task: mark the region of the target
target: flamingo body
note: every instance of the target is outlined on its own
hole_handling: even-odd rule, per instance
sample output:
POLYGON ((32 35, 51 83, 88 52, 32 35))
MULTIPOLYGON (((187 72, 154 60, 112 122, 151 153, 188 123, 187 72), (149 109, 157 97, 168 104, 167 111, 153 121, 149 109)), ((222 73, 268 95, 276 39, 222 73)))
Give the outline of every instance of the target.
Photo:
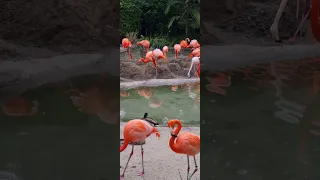
POLYGON ((164 55, 166 58, 166 55, 169 50, 168 46, 164 46, 162 49, 164 55))
MULTIPOLYGON (((125 126, 123 136, 124 134, 124 142, 120 148, 120 152, 124 151, 130 142, 131 143, 138 142, 143 140, 150 136, 154 132, 159 139, 160 135, 157 129, 154 127, 148 122, 144 120, 140 119, 133 119, 128 122, 125 126)), ((123 179, 129 162, 133 154, 134 146, 135 145, 132 145, 132 149, 124 170, 122 176, 121 174, 120 179, 123 179)), ((142 145, 141 145, 142 165, 143 169, 141 173, 140 174, 141 176, 144 175, 144 168, 143 153, 144 153, 142 145)))
POLYGON ((131 61, 132 59, 132 55, 130 51, 130 49, 132 46, 132 45, 129 39, 127 38, 123 38, 122 40, 122 44, 123 48, 127 49, 127 53, 129 54, 130 58, 131 61))
POLYGON ((187 44, 191 41, 189 40, 191 39, 187 38, 184 40, 180 41, 180 44, 181 48, 187 48, 189 44, 187 44))
POLYGON ((178 59, 178 56, 181 49, 181 45, 179 44, 175 44, 174 46, 175 54, 175 58, 178 59))
POLYGON ((200 46, 200 45, 197 40, 193 39, 195 40, 192 40, 188 46, 188 48, 199 48, 200 46))
POLYGON ((188 55, 188 58, 195 57, 200 57, 200 48, 197 48, 193 50, 192 53, 188 55))
POLYGON ((196 163, 195 155, 197 155, 200 151, 200 136, 197 135, 192 133, 186 132, 182 133, 178 135, 180 131, 182 128, 182 124, 180 120, 176 119, 171 119, 173 120, 168 121, 168 127, 174 129, 175 125, 177 125, 177 127, 171 135, 172 137, 170 138, 169 145, 172 150, 173 151, 179 154, 186 154, 187 156, 188 164, 187 175, 187 179, 191 179, 191 178, 195 173, 198 169, 198 167, 196 163), (189 172, 190 168, 189 161, 189 156, 193 156, 194 157, 195 169, 189 178, 189 172))
POLYGON ((147 40, 143 40, 137 43, 138 47, 140 45, 142 45, 145 49, 146 54, 149 50, 150 46, 150 42, 147 40))

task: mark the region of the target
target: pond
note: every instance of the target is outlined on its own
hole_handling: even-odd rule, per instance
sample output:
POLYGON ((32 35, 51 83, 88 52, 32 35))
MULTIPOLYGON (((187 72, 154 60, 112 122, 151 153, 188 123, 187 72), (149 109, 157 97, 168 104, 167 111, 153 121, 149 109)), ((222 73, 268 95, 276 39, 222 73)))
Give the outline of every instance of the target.
POLYGON ((119 100, 115 94, 119 91, 110 92, 107 87, 114 82, 109 79, 104 79, 102 83, 100 75, 89 76, 83 76, 64 82, 49 84, 25 92, 18 97, 2 104, 0 116, 0 142, 2 147, 0 150, 0 180, 3 177, 14 180, 57 180, 77 179, 79 180, 98 179, 102 180, 118 178, 118 174, 112 173, 118 170, 112 162, 117 162, 119 158, 116 157, 112 160, 111 154, 119 154, 118 148, 110 148, 110 144, 119 144, 118 138, 111 138, 114 134, 118 135, 119 129, 119 124, 106 123, 114 116, 117 122, 119 119, 119 100), (111 112, 105 109, 110 109, 111 105, 115 107, 111 112), (110 105, 101 103, 101 100, 105 102, 110 102, 110 105), (74 91, 69 90, 77 90, 80 92, 74 91))
POLYGON ((320 115, 319 107, 320 103, 319 94, 320 65, 319 58, 307 58, 293 61, 278 61, 219 72, 209 72, 202 74, 201 81, 201 135, 202 139, 201 150, 201 157, 203 165, 201 171, 201 177, 215 177, 215 179, 260 179, 287 180, 310 179, 315 180, 320 178, 320 152, 320 115))
POLYGON ((180 119, 184 124, 188 124, 199 125, 200 121, 200 83, 196 84, 186 84, 179 86, 165 86, 154 88, 142 88, 134 89, 124 92, 120 92, 120 103, 121 111, 120 115, 122 121, 127 121, 131 119, 139 118, 146 112, 154 119, 160 124, 165 125, 169 119, 180 119))

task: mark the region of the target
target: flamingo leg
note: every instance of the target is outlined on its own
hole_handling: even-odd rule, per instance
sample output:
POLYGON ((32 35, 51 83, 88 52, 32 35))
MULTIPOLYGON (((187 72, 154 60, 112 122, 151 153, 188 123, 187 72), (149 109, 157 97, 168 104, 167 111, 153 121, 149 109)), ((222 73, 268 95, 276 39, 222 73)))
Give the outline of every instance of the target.
POLYGON ((193 66, 193 62, 192 61, 188 74, 189 79, 190 77, 190 73, 193 66))
POLYGON ((194 155, 195 170, 194 171, 189 178, 189 180, 190 180, 193 175, 197 172, 198 168, 195 157, 194 155))
POLYGON ((281 18, 283 12, 287 4, 288 0, 282 0, 280 4, 279 8, 276 14, 276 16, 273 23, 270 28, 270 31, 273 37, 277 42, 281 41, 280 37, 279 39, 278 30, 278 25, 281 18))
POLYGON ((154 78, 155 80, 157 78, 158 74, 158 70, 157 66, 155 67, 156 73, 156 74, 154 78))
POLYGON ((127 162, 124 170, 122 175, 121 175, 120 179, 123 179, 124 177, 125 172, 127 168, 129 162, 133 154, 134 149, 134 145, 132 145, 132 150, 130 154, 129 158, 127 162))
POLYGON ((187 169, 187 179, 189 179, 189 173, 190 169, 189 156, 187 155, 188 168, 187 169))
POLYGON ((307 12, 307 13, 302 20, 298 28, 291 39, 288 41, 293 42, 298 34, 301 30, 301 29, 303 26, 311 11, 311 6, 308 11, 307 12))
POLYGON ((144 151, 143 147, 141 144, 141 149, 142 163, 142 173, 141 171, 140 176, 143 176, 144 174, 144 157, 143 159, 144 151))

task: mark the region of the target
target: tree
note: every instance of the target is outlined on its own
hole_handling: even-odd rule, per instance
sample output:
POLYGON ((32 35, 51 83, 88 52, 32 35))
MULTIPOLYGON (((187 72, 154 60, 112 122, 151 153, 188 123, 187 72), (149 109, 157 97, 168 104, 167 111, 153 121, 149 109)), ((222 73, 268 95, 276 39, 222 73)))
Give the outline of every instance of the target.
POLYGON ((168 0, 167 6, 165 12, 164 12, 167 16, 169 12, 172 12, 173 16, 171 16, 168 25, 169 30, 175 23, 179 26, 183 27, 185 31, 185 35, 189 35, 189 31, 190 29, 194 30, 196 29, 200 29, 200 0, 168 0))

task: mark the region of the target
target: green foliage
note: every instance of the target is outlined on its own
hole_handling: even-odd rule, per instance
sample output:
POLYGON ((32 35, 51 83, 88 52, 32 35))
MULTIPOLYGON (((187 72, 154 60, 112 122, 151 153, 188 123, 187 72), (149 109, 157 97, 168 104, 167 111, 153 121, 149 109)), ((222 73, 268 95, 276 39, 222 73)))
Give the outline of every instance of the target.
POLYGON ((138 40, 140 41, 143 40, 147 40, 149 41, 151 46, 153 47, 151 48, 160 48, 160 49, 164 46, 172 46, 174 42, 170 41, 168 37, 160 36, 155 36, 153 37, 149 36, 151 37, 142 37, 138 40))
POLYGON ((139 36, 143 35, 149 38, 151 45, 158 47, 165 45, 172 45, 187 37, 196 36, 200 33, 200 0, 120 0, 120 31, 122 35, 126 35, 132 37, 136 37, 135 33, 137 30, 139 36))
POLYGON ((137 42, 138 32, 139 31, 136 31, 132 32, 126 33, 126 37, 131 41, 131 43, 135 44, 137 42))
POLYGON ((137 3, 133 0, 121 0, 120 3, 120 33, 124 35, 125 34, 136 31, 138 29, 140 29, 140 19, 142 12, 141 7, 140 9, 139 3, 137 3))
POLYGON ((189 32, 190 30, 199 29, 200 27, 200 1, 198 0, 168 0, 167 6, 164 12, 167 16, 169 12, 173 12, 173 13, 170 17, 169 23, 168 24, 168 28, 176 28, 172 26, 174 25, 179 26, 185 29, 185 35, 189 36, 189 32))

